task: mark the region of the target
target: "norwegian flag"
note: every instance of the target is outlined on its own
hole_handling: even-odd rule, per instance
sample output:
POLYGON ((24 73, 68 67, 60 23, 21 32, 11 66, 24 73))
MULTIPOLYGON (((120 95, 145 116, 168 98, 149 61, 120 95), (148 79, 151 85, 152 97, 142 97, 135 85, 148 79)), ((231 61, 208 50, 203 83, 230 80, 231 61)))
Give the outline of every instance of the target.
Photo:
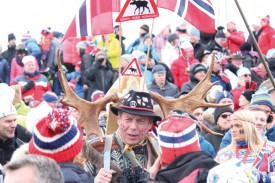
POLYGON ((120 10, 120 0, 85 0, 84 2, 79 9, 78 13, 76 15, 67 30, 64 36, 63 40, 67 39, 69 37, 75 37, 92 36, 97 35, 108 34, 113 32, 113 19, 112 12, 119 12, 120 10))
POLYGON ((164 8, 177 13, 179 16, 183 18, 195 27, 201 31, 207 33, 215 33, 215 15, 213 7, 210 1, 211 0, 158 0, 157 4, 159 8, 164 8))

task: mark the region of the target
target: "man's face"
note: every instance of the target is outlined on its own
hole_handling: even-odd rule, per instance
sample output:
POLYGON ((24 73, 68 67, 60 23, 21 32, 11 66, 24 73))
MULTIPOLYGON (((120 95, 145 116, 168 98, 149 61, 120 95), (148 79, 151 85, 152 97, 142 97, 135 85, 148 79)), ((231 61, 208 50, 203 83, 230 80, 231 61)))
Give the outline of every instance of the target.
POLYGON ((245 136, 245 132, 241 122, 237 120, 231 120, 231 124, 232 134, 233 139, 237 142, 242 141, 246 139, 245 136))
POLYGON ((198 72, 193 76, 200 81, 204 78, 206 74, 205 71, 204 72, 203 70, 198 72))
POLYGON ((156 72, 158 73, 154 73, 153 76, 155 81, 157 85, 162 87, 163 86, 164 86, 166 78, 166 72, 156 72))
POLYGON ((122 138, 126 144, 131 145, 136 145, 144 140, 145 136, 147 135, 148 131, 151 127, 153 120, 151 117, 142 116, 138 115, 135 115, 124 112, 123 112, 119 115, 118 116, 118 120, 119 132, 122 138))
POLYGON ((218 119, 217 124, 220 128, 222 130, 226 130, 230 129, 231 125, 231 123, 230 119, 231 113, 229 112, 225 112, 221 114, 218 119))
POLYGON ((244 80, 246 82, 244 83, 249 83, 250 85, 251 81, 251 74, 246 74, 242 75, 240 79, 244 80))
POLYGON ((152 69, 155 65, 155 60, 153 58, 149 58, 148 61, 147 69, 148 67, 148 69, 152 69))
POLYGON ((176 39, 170 43, 172 44, 170 45, 174 46, 178 46, 180 43, 179 39, 176 39))
POLYGON ((221 47, 223 47, 226 42, 226 38, 217 38, 215 39, 217 44, 221 47))
POLYGON ((193 116, 196 117, 199 122, 202 122, 203 120, 203 115, 202 117, 203 113, 203 112, 202 108, 198 108, 193 111, 193 116))
POLYGON ((249 101, 242 95, 240 95, 239 101, 239 105, 240 107, 244 107, 248 105, 249 105, 249 101))
POLYGON ((260 104, 259 107, 261 107, 265 112, 267 116, 271 114, 272 112, 271 108, 269 106, 260 104))
POLYGON ((36 68, 35 67, 35 63, 33 62, 26 62, 28 63, 24 64, 24 71, 26 71, 28 73, 34 73, 36 68))
POLYGON ((267 116, 265 112, 261 111, 253 111, 253 113, 254 113, 256 117, 256 121, 255 125, 257 129, 259 132, 263 132, 266 128, 267 120, 267 116))
POLYGON ((234 31, 235 29, 236 31, 236 25, 233 23, 228 23, 227 26, 227 30, 230 32, 234 31))
POLYGON ((14 39, 9 41, 9 46, 12 47, 16 46, 16 40, 14 39))
POLYGON ((190 58, 194 57, 194 50, 193 49, 191 50, 185 51, 186 53, 186 57, 190 58))
POLYGON ((190 35, 190 41, 193 43, 198 43, 200 38, 196 35, 190 35))
POLYGON ((234 66, 239 67, 243 64, 242 60, 243 61, 240 57, 240 60, 239 58, 235 58, 231 60, 231 62, 234 66))
POLYGON ((218 72, 221 68, 221 61, 215 61, 213 66, 213 70, 214 72, 218 72))
POLYGON ((145 35, 147 33, 144 29, 140 29, 139 33, 140 37, 141 35, 145 35))
POLYGON ((4 183, 18 183, 22 182, 35 183, 36 181, 35 168, 34 168, 30 166, 24 166, 16 170, 8 170, 5 175, 4 183))
POLYGON ((269 23, 267 23, 263 21, 261 21, 261 25, 262 27, 267 25, 269 23))
POLYGON ((105 57, 100 55, 99 57, 98 55, 97 61, 101 63, 102 66, 105 66, 106 64, 106 58, 105 57))
POLYGON ((17 116, 16 114, 12 114, 2 118, 0 118, 0 138, 4 140, 5 142, 5 140, 13 138, 15 134, 15 129, 17 125, 16 118, 17 120, 17 116))

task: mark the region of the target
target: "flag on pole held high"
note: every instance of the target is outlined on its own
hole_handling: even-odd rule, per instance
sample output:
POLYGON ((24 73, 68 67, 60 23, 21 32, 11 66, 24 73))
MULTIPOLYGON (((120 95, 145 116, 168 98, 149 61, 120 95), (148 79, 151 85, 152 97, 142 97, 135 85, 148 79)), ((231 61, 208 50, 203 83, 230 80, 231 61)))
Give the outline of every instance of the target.
POLYGON ((67 39, 69 37, 77 37, 90 36, 108 34, 113 32, 113 19, 112 12, 119 12, 120 10, 120 0, 85 0, 81 6, 76 14, 76 15, 68 28, 64 36, 63 40, 67 39))
POLYGON ((176 13, 187 21, 192 25, 201 31, 207 33, 215 33, 215 16, 214 9, 210 1, 211 0, 158 0, 157 7, 167 9, 176 13))

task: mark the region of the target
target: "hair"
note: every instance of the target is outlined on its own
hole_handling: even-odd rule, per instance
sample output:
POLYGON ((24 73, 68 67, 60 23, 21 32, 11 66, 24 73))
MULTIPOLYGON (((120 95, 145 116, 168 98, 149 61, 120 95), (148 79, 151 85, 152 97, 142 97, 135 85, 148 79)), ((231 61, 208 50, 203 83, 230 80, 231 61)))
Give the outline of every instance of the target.
POLYGON ((261 111, 265 113, 266 113, 266 109, 265 111, 261 106, 257 105, 251 105, 253 106, 249 106, 249 111, 261 111))
MULTIPOLYGON (((240 122, 241 122, 243 128, 245 133, 245 140, 248 142, 248 146, 255 155, 261 147, 262 147, 264 142, 262 138, 259 134, 254 124, 255 124, 256 119, 254 114, 252 111, 246 110, 238 110, 231 115, 231 120, 236 120, 240 122)), ((232 138, 232 142, 230 146, 229 147, 231 150, 235 150, 237 145, 236 141, 232 138)))
POLYGON ((36 155, 24 155, 22 157, 10 162, 4 166, 4 173, 8 173, 6 172, 11 171, 17 170, 24 167, 31 167, 35 169, 35 173, 34 182, 37 183, 47 183, 51 182, 58 183, 63 183, 64 181, 63 175, 60 168, 56 162, 52 159, 44 156, 36 155))

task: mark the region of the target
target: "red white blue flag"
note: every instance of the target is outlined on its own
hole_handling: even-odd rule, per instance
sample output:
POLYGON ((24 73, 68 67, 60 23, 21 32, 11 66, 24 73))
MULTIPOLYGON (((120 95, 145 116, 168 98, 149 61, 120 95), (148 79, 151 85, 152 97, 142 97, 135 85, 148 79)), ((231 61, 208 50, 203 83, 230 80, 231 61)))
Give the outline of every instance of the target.
POLYGON ((179 16, 183 18, 195 27, 201 31, 207 33, 215 33, 215 16, 214 9, 210 1, 211 0, 158 0, 157 6, 160 8, 164 8, 174 12, 178 14, 179 16))
POLYGON ((64 40, 68 38, 69 37, 77 37, 90 36, 108 34, 113 32, 113 19, 112 12, 119 12, 120 10, 120 1, 118 0, 85 0, 84 2, 79 9, 79 10, 68 28, 63 39, 64 40))

